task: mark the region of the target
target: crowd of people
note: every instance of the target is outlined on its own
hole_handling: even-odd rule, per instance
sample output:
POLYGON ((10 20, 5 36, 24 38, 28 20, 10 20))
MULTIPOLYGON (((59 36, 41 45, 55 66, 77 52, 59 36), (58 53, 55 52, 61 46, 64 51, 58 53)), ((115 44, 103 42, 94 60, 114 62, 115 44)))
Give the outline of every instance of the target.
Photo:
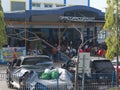
MULTIPOLYGON (((106 52, 107 48, 106 44, 104 43, 94 45, 90 44, 89 43, 84 45, 82 48, 78 49, 79 46, 75 45, 74 42, 70 41, 65 41, 60 43, 62 44, 60 45, 56 43, 54 43, 52 47, 46 44, 43 44, 43 49, 41 50, 42 49, 37 49, 31 50, 29 49, 27 54, 29 55, 34 54, 32 55, 39 54, 37 55, 42 54, 46 54, 50 56, 53 60, 60 60, 61 58, 61 52, 65 54, 71 58, 74 56, 76 56, 78 52, 81 53, 85 52, 89 52, 91 56, 94 56, 105 57, 106 52)), ((51 43, 50 41, 49 43, 51 43)))

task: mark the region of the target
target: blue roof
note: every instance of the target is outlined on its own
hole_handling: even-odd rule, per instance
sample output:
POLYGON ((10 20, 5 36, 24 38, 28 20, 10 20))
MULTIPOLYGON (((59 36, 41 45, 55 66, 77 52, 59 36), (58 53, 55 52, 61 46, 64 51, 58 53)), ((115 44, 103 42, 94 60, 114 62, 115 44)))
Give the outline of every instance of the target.
POLYGON ((41 15, 49 14, 53 14, 64 15, 65 12, 70 11, 76 10, 83 11, 88 11, 93 12, 99 15, 99 17, 104 17, 104 13, 100 10, 90 7, 86 6, 79 5, 75 6, 70 6, 55 8, 47 9, 33 10, 27 10, 15 12, 5 13, 4 16, 5 14, 5 19, 19 19, 17 18, 22 19, 28 18, 26 19, 28 19, 32 16, 36 15, 40 15, 43 14, 41 15))

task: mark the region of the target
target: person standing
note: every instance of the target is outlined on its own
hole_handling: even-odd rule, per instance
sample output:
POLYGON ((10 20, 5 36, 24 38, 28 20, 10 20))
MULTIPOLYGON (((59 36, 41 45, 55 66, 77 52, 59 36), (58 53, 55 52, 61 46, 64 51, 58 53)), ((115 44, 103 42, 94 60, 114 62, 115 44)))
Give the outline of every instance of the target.
POLYGON ((13 54, 13 65, 12 63, 13 67, 15 63, 16 63, 18 55, 17 54, 17 49, 15 47, 13 54))

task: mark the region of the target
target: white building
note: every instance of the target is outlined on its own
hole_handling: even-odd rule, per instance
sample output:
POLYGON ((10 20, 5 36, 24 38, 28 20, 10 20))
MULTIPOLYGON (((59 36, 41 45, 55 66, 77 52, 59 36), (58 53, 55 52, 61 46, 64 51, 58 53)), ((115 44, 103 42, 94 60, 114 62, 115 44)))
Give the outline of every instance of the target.
POLYGON ((1 0, 2 4, 2 5, 4 12, 15 11, 24 10, 28 10, 32 9, 33 10, 43 8, 50 8, 54 7, 52 8, 57 7, 66 6, 77 5, 81 5, 90 6, 90 0, 1 0))

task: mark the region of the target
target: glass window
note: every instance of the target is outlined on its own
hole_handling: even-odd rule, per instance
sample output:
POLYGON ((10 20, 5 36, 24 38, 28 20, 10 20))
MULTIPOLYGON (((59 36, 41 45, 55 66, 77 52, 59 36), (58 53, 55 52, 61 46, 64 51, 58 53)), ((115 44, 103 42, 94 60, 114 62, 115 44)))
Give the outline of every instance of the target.
POLYGON ((35 7, 40 7, 41 6, 40 3, 33 3, 32 6, 35 7))
POLYGON ((40 3, 33 3, 32 6, 35 7, 40 7, 40 3))
POLYGON ((35 3, 33 3, 32 6, 35 7, 35 3))
POLYGON ((100 32, 102 33, 98 33, 98 39, 105 39, 106 37, 106 32, 104 31, 100 32))
POLYGON ((42 63, 50 62, 51 61, 50 58, 44 57, 30 57, 32 58, 27 58, 23 61, 22 65, 35 65, 39 63, 39 64, 42 63))
POLYGON ((98 73, 103 72, 112 72, 114 69, 112 63, 108 60, 97 60, 92 62, 92 67, 97 71, 95 72, 100 72, 98 73))
POLYGON ((45 4, 44 7, 52 7, 52 5, 50 4, 45 4))
POLYGON ((12 1, 11 4, 11 11, 12 11, 25 10, 25 2, 18 2, 12 1))

